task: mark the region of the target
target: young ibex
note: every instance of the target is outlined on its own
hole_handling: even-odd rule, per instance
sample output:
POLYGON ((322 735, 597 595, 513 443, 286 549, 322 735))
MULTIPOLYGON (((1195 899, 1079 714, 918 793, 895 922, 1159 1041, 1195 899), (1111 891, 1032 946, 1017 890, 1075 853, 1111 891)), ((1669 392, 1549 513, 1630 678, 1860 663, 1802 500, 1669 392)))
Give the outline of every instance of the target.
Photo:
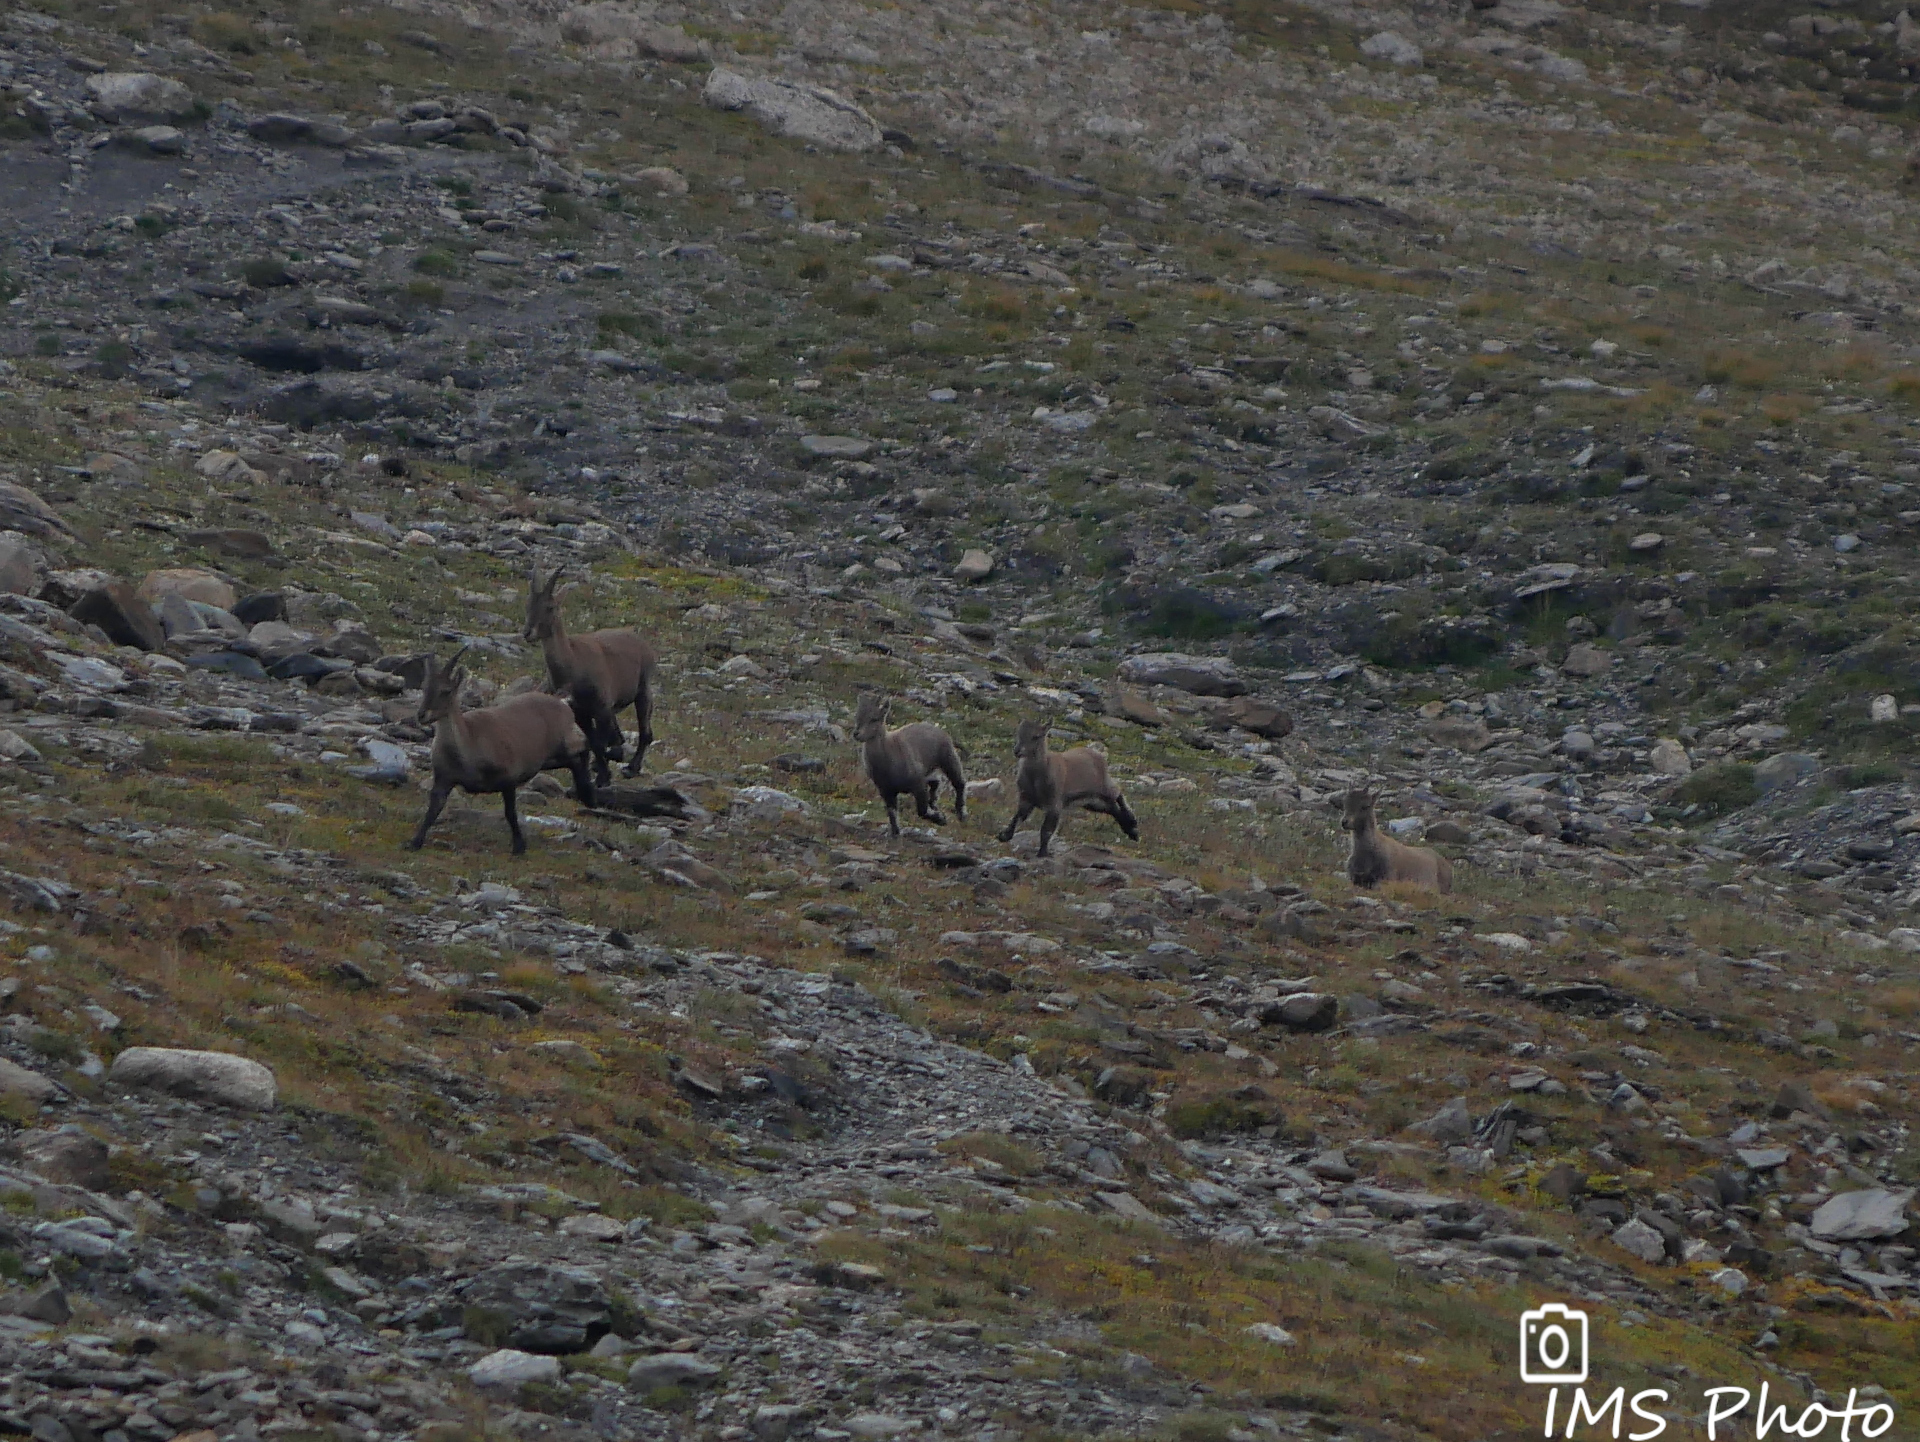
POLYGON ((886 807, 892 836, 900 835, 897 807, 900 794, 911 795, 920 817, 945 826, 946 820, 935 805, 940 775, 944 775, 953 789, 955 814, 965 820, 966 782, 955 744, 945 730, 928 722, 914 723, 892 731, 887 730, 891 702, 868 691, 859 697, 852 736, 862 747, 863 767, 886 807))
POLYGON ((1403 882, 1431 889, 1445 895, 1452 890, 1452 866, 1447 859, 1431 849, 1409 846, 1382 834, 1377 827, 1374 797, 1369 789, 1357 788, 1345 793, 1342 827, 1353 834, 1347 870, 1351 882, 1366 889, 1383 882, 1403 882))
POLYGON ((1018 809, 998 838, 1004 843, 1012 840, 1019 825, 1037 808, 1043 812, 1039 855, 1045 857, 1066 808, 1076 803, 1112 816, 1130 839, 1139 839, 1139 827, 1122 794, 1108 779, 1106 757, 1085 746, 1055 755, 1047 751, 1048 722, 1020 721, 1016 735, 1018 809))
POLYGON ((567 767, 573 774, 577 799, 585 806, 594 804, 587 739, 566 702, 548 693, 528 692, 492 707, 463 712, 457 699, 467 674, 459 666, 464 649, 442 670, 430 656, 416 719, 434 728, 432 790, 427 810, 408 846, 420 850, 455 786, 471 794, 501 793, 514 856, 527 849, 516 806, 516 790, 547 768, 567 767))
POLYGON ((551 691, 567 700, 592 749, 598 786, 611 785, 610 761, 623 758, 625 745, 617 714, 630 704, 635 710, 638 729, 634 757, 624 768, 626 776, 638 775, 654 737, 651 724, 653 679, 657 658, 654 648, 634 630, 609 628, 573 638, 567 634, 556 591, 565 569, 557 569, 543 582, 536 567, 531 574, 531 592, 524 639, 541 643, 549 672, 551 691))

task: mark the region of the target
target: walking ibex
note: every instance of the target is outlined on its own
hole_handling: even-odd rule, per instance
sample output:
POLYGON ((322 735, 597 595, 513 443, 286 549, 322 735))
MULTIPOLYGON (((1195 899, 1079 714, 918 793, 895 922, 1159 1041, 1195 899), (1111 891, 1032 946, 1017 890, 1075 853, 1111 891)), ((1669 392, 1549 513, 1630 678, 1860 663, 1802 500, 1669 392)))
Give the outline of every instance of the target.
POLYGON ((530 575, 531 591, 524 638, 542 644, 552 692, 568 701, 592 751, 598 786, 611 784, 610 761, 622 759, 626 744, 616 715, 629 704, 634 708, 638 727, 634 757, 625 767, 626 776, 638 775, 652 741, 652 687, 657 658, 653 646, 631 629, 604 629, 574 638, 567 633, 555 591, 565 571, 560 567, 542 582, 536 567, 530 575))
POLYGON ((1374 797, 1368 788, 1349 789, 1344 798, 1343 828, 1353 833, 1347 871, 1352 884, 1368 889, 1382 882, 1405 882, 1447 894, 1452 890, 1452 864, 1432 849, 1409 846, 1381 833, 1377 825, 1374 797))
POLYGON ((1016 736, 1018 810, 998 837, 1003 843, 1011 842, 1019 825, 1037 808, 1043 812, 1039 856, 1046 856, 1065 809, 1075 803, 1112 816, 1130 839, 1138 840, 1139 826, 1120 791, 1109 781, 1105 755, 1084 746, 1057 755, 1047 751, 1048 722, 1026 720, 1019 723, 1016 736))
POLYGON ((442 670, 430 656, 416 719, 434 729, 432 788, 427 810, 408 846, 420 850, 455 786, 471 794, 501 793, 515 856, 527 850, 516 807, 516 790, 543 771, 564 766, 572 772, 580 804, 591 806, 595 798, 588 767, 589 745, 568 704, 556 696, 535 692, 521 694, 493 707, 462 712, 458 699, 467 674, 459 666, 464 649, 442 670))
POLYGON ((939 777, 944 774, 953 790, 956 817, 965 820, 966 782, 957 750, 946 730, 927 722, 915 723, 893 730, 887 730, 891 702, 867 691, 858 698, 852 737, 862 745, 862 765, 886 807, 892 835, 900 835, 897 807, 900 794, 911 795, 919 816, 942 826, 947 822, 936 806, 939 777))

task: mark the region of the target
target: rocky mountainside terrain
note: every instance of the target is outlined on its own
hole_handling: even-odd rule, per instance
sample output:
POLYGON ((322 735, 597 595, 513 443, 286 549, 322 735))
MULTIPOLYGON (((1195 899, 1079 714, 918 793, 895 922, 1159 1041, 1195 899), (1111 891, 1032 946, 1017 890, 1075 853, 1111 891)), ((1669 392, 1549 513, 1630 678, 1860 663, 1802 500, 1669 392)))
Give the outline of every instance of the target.
POLYGON ((1105 3, 350 6, 40 2, 0 13, 0 1040, 0 1432, 51 1442, 707 1438, 1499 1439, 1539 1434, 1545 1391, 1520 1379, 1519 1313, 1552 1301, 1588 1311, 1596 1396, 1622 1385, 1691 1436, 1720 1386, 1911 1421, 1920 1414, 1915 1055, 1920 1043, 1920 717, 1915 174, 1920 22, 1892 3, 1105 3), (636 625, 663 657, 648 769, 580 807, 552 775, 522 797, 531 848, 514 859, 493 798, 458 799, 421 852, 406 851, 433 764, 416 713, 426 657, 466 647, 476 705, 538 685, 543 658, 522 636, 529 570, 567 567, 570 626, 636 625), (969 775, 967 815, 892 837, 847 733, 863 688, 953 733, 969 775), (1143 835, 1076 811, 1046 858, 1012 815, 1015 724, 1102 747, 1143 835), (1451 858, 1454 892, 1348 884, 1338 803, 1365 785, 1391 834, 1451 858))

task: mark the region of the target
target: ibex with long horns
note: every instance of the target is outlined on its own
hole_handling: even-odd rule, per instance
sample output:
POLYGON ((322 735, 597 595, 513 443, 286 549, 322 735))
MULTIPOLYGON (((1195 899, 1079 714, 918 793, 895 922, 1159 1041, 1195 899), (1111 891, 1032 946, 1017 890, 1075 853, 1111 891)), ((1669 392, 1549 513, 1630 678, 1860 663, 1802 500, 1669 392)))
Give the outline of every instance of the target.
POLYGON ((420 850, 455 786, 471 794, 501 793, 514 856, 527 850, 516 806, 516 791, 544 770, 565 767, 572 772, 577 800, 590 807, 594 800, 587 739, 568 704, 557 696, 530 691, 492 707, 462 712, 458 696, 467 676, 459 664, 465 647, 443 669, 430 656, 416 719, 434 728, 432 788, 427 810, 408 846, 420 850))
POLYGON ((652 741, 653 680, 658 658, 652 645, 632 629, 604 629, 577 637, 568 635, 556 593, 565 568, 556 569, 543 582, 536 567, 530 574, 530 599, 523 639, 541 643, 553 693, 567 699, 593 753, 597 785, 611 785, 610 761, 623 758, 626 743, 616 715, 629 705, 634 708, 638 728, 633 759, 623 768, 626 776, 638 775, 652 741))

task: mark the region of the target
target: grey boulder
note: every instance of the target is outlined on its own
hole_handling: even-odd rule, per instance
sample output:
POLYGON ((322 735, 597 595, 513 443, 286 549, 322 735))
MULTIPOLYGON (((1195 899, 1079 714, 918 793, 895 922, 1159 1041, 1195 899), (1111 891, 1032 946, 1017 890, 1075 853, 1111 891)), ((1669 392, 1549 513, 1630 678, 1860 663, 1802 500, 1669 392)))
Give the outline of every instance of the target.
POLYGON ((162 124, 187 118, 193 113, 195 102, 192 93, 180 82, 147 72, 106 72, 89 77, 85 86, 90 109, 102 119, 115 123, 162 124))
POLYGON ((1230 660, 1224 658, 1196 657, 1180 653, 1149 653, 1128 658, 1119 668, 1121 679, 1141 685, 1164 685, 1196 695, 1230 697, 1244 694, 1250 689, 1230 660))
POLYGON ((1817 1209, 1808 1225, 1813 1236, 1830 1242, 1881 1239, 1896 1236, 1907 1229, 1906 1207, 1913 1197, 1913 1190, 1869 1189, 1835 1195, 1817 1209))
POLYGON ((258 1062, 232 1054, 200 1050, 145 1047, 133 1047, 115 1057, 108 1080, 123 1086, 137 1087, 248 1110, 271 1110, 276 1103, 277 1085, 273 1070, 258 1062))
POLYGON ((855 152, 876 149, 882 142, 881 128, 864 109, 830 89, 761 77, 750 77, 718 66, 710 74, 702 95, 707 105, 724 111, 744 111, 772 133, 830 149, 855 152))
POLYGON ((464 1319, 469 1335, 503 1342, 508 1348, 544 1355, 570 1355, 587 1350, 610 1330, 612 1301, 603 1283, 591 1272, 578 1268, 532 1262, 508 1262, 479 1273, 466 1286, 464 1319))
POLYGON ((719 1366, 688 1353, 662 1353, 642 1358, 634 1362, 628 1373, 628 1384, 637 1391, 648 1392, 667 1386, 682 1387, 706 1385, 718 1380, 722 1370, 719 1366))

